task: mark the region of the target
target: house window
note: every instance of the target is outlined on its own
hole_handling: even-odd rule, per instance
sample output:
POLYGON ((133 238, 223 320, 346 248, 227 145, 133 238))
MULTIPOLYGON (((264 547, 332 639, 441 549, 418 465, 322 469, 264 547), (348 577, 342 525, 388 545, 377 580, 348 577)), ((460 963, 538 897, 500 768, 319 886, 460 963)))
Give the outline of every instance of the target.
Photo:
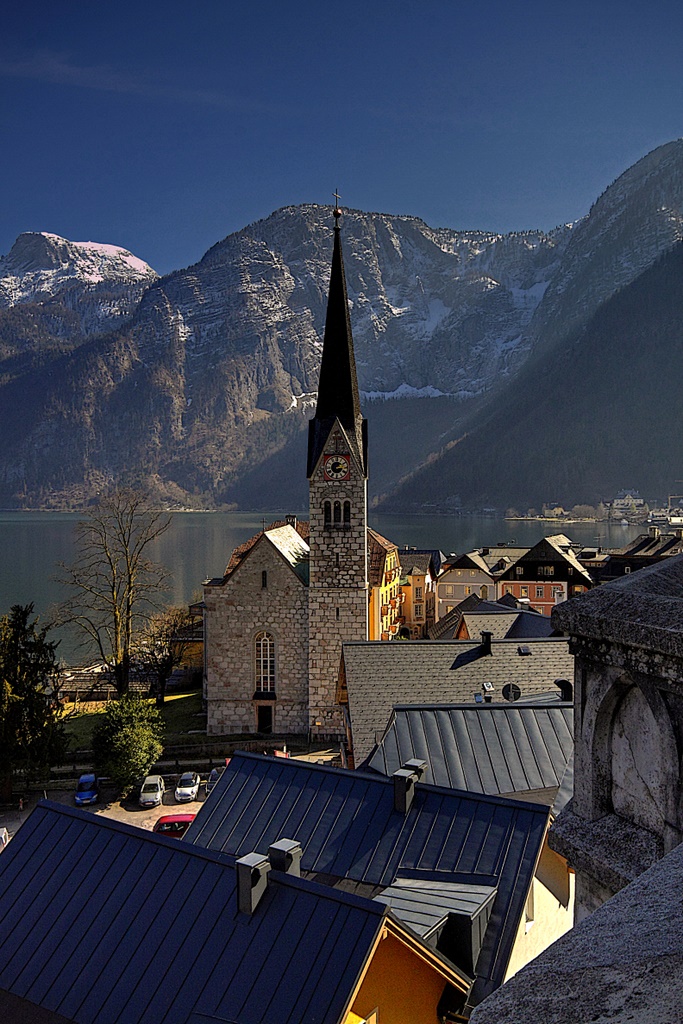
POLYGON ((517 576, 522 576, 524 571, 523 567, 522 566, 518 566, 515 568, 515 572, 517 576))
POLYGON ((445 587, 445 597, 455 597, 455 586, 451 584, 447 584, 445 587))
POLYGON ((520 589, 520 595, 523 599, 528 597, 528 587, 523 585, 520 589))
POLYGON ((541 600, 544 596, 544 587, 542 586, 537 586, 536 589, 536 598, 541 600))
POLYGON ((263 570, 261 574, 261 588, 263 589, 267 589, 267 571, 263 570))
POLYGON ((631 572, 631 567, 629 566, 625 566, 624 569, 624 573, 626 574, 630 574, 631 572))
POLYGON ((265 630, 257 634, 255 638, 255 676, 256 690, 262 692, 275 692, 275 644, 273 635, 265 630))
POLYGON ((415 610, 415 618, 419 619, 423 618, 423 604, 417 604, 414 606, 415 610))
POLYGON ((482 585, 480 589, 480 596, 482 600, 487 600, 488 598, 488 586, 486 585, 482 585))
POLYGON ((423 596, 423 588, 420 586, 416 586, 415 589, 415 600, 422 600, 423 596))
POLYGON ((463 590, 465 595, 468 596, 471 594, 471 587, 469 586, 464 586, 463 590))
POLYGON ((450 605, 447 605, 446 608, 446 614, 447 614, 452 611, 454 606, 450 605))

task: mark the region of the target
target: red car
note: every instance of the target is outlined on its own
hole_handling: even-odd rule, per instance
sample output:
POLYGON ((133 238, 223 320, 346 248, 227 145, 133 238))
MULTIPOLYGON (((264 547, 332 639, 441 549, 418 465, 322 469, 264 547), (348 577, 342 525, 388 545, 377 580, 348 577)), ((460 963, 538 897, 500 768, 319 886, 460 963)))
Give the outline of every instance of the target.
POLYGON ((161 816, 154 825, 153 830, 155 833, 159 833, 176 838, 181 838, 184 834, 196 816, 194 813, 179 813, 161 816))

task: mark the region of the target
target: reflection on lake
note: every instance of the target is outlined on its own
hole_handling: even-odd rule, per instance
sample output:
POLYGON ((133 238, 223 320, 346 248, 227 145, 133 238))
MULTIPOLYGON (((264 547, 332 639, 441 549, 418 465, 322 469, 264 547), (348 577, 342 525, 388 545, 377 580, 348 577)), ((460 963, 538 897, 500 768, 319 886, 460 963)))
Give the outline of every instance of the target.
MULTIPOLYGON (((514 541, 520 545, 532 545, 543 536, 563 532, 582 545, 599 543, 606 547, 619 547, 646 529, 642 526, 624 526, 602 522, 562 524, 537 521, 523 522, 484 517, 458 517, 442 515, 378 515, 370 513, 369 525, 400 547, 439 548, 446 554, 464 552, 480 546, 514 541)), ((44 617, 64 596, 63 589, 53 580, 59 562, 68 562, 74 559, 74 528, 79 515, 67 513, 0 512, 0 614, 6 613, 12 605, 33 602, 37 613, 44 617)), ((151 548, 151 556, 168 567, 173 576, 166 603, 185 604, 200 590, 203 578, 222 575, 232 549, 263 527, 264 517, 256 513, 173 513, 171 527, 151 548)), ((71 659, 74 649, 65 640, 59 650, 63 658, 71 659)), ((266 523, 283 516, 276 514, 266 518, 266 523)))

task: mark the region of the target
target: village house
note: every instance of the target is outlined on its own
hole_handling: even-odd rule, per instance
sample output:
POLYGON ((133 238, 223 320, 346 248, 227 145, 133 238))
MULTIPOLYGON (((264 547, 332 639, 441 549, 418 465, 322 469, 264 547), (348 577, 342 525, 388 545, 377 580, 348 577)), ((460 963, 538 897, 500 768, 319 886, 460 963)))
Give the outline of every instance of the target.
POLYGON ((484 632, 479 641, 406 641, 395 644, 367 643, 348 643, 343 645, 337 695, 346 725, 346 755, 350 764, 361 765, 372 752, 383 734, 394 705, 421 703, 446 703, 505 702, 546 693, 561 693, 559 682, 572 679, 573 663, 566 638, 558 637, 539 640, 492 640, 490 633, 484 632))
POLYGON ((0 857, 0 915, 8 941, 0 942, 0 1018, 8 1024, 97 1024, 104 1020, 140 1024, 267 1024, 377 1024, 438 1023, 437 1008, 463 1005, 473 980, 390 908, 388 900, 375 900, 301 877, 302 849, 298 842, 277 836, 258 853, 250 850, 236 857, 61 805, 41 802, 0 857))
MULTIPOLYGON (((420 763, 407 764, 389 778, 372 773, 332 768, 306 762, 239 753, 232 758, 215 790, 186 833, 186 841, 207 850, 240 857, 253 850, 261 855, 284 836, 294 836, 301 849, 301 877, 333 891, 340 890, 388 906, 400 922, 430 947, 470 983, 465 994, 455 983, 439 998, 435 1016, 379 1016, 385 1024, 462 1019, 478 1003, 570 925, 571 882, 560 857, 543 847, 550 813, 548 806, 422 784, 420 763), (541 905, 546 911, 544 925, 537 925, 541 905)), ((390 980, 400 987, 405 981, 397 971, 390 980)))
POLYGON ((597 583, 609 582, 659 562, 669 557, 683 553, 683 529, 677 529, 672 532, 663 532, 658 526, 650 526, 648 532, 640 535, 620 548, 600 549, 584 549, 578 555, 580 562, 586 568, 597 583))
POLYGON ((402 569, 401 590, 404 596, 403 614, 405 621, 405 631, 402 635, 406 638, 415 639, 425 638, 435 620, 436 586, 438 571, 435 565, 434 553, 428 551, 420 552, 414 549, 406 549, 402 554, 402 569))
POLYGON ((544 538, 517 559, 498 578, 499 595, 509 594, 519 600, 529 601, 530 605, 548 616, 556 605, 591 588, 593 584, 590 574, 578 560, 573 550, 571 541, 562 534, 544 538))
POLYGON ((548 637, 557 634, 548 618, 529 606, 526 602, 518 601, 509 594, 495 602, 483 600, 472 594, 430 629, 429 638, 433 640, 473 640, 480 636, 482 631, 489 631, 493 639, 527 639, 548 637))
POLYGON ((466 598, 473 594, 485 600, 495 600, 497 595, 494 576, 481 554, 476 550, 446 562, 436 584, 435 620, 439 621, 466 598))
POLYGON ((396 637, 403 622, 403 595, 400 588, 401 568, 397 546, 368 527, 368 542, 369 584, 368 639, 387 641, 396 637))

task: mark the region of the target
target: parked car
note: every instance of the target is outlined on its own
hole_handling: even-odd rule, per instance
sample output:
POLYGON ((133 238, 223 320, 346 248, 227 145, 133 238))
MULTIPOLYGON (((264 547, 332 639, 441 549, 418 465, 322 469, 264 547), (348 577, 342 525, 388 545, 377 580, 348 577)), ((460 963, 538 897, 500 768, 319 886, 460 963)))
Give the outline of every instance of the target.
POLYGON ((163 778, 159 775, 152 775, 145 778, 141 788, 139 799, 139 805, 145 808, 158 806, 162 803, 165 790, 163 778))
POLYGON ((99 785, 97 777, 94 773, 84 773, 79 778, 74 799, 77 806, 89 805, 97 802, 99 794, 99 785))
POLYGON ((153 831, 170 837, 181 838, 184 834, 196 816, 194 813, 176 813, 178 814, 165 815, 161 816, 154 825, 153 831))
POLYGON ((224 767, 212 768, 206 784, 206 792, 208 796, 219 780, 224 770, 224 767))
POLYGON ((184 772, 181 776, 177 783, 175 791, 175 799, 179 802, 184 802, 193 801, 197 799, 200 782, 200 778, 198 774, 194 772, 184 772))

